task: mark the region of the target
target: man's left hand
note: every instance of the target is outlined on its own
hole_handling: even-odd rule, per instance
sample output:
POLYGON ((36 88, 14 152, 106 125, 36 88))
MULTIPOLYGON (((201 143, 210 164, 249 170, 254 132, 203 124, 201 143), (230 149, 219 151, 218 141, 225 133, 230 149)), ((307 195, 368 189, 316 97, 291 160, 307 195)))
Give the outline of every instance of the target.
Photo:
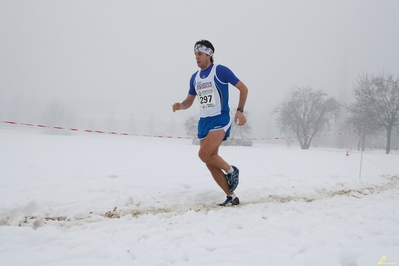
POLYGON ((245 116, 241 111, 237 111, 234 119, 235 123, 239 125, 239 126, 243 126, 246 122, 246 120, 245 116))

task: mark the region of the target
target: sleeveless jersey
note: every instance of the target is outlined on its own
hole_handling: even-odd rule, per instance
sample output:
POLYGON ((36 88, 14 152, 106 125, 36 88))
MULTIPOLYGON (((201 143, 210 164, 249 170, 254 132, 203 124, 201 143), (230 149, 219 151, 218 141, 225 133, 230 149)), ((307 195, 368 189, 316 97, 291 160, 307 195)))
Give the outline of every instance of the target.
POLYGON ((189 94, 196 95, 199 101, 200 113, 199 115, 201 118, 217 116, 223 113, 229 114, 230 111, 228 103, 229 98, 228 83, 235 85, 238 83, 239 79, 235 76, 231 70, 224 66, 210 64, 212 65, 205 70, 195 72, 190 80, 190 87, 189 94), (218 74, 220 74, 220 78, 218 74))

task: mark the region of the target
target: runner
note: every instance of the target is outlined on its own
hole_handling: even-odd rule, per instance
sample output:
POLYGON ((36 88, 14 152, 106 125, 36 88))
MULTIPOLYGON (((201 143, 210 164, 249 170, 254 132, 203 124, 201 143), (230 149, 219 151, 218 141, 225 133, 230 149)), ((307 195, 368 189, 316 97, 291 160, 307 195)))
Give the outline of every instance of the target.
POLYGON ((214 179, 226 195, 226 200, 219 206, 236 205, 240 203, 239 199, 234 192, 239 182, 239 169, 236 167, 227 163, 218 153, 220 144, 229 137, 231 125, 229 102, 229 83, 236 87, 239 91, 239 101, 234 120, 239 126, 243 126, 247 122, 244 113, 244 108, 247 98, 248 90, 245 84, 237 78, 233 72, 226 66, 214 64, 213 55, 215 50, 212 44, 206 40, 200 40, 194 44, 194 51, 197 64, 200 70, 194 73, 190 80, 190 87, 186 99, 182 102, 174 103, 172 107, 173 111, 184 110, 190 107, 197 95, 199 100, 200 112, 200 119, 198 123, 198 138, 200 141, 199 157, 206 165, 214 179))

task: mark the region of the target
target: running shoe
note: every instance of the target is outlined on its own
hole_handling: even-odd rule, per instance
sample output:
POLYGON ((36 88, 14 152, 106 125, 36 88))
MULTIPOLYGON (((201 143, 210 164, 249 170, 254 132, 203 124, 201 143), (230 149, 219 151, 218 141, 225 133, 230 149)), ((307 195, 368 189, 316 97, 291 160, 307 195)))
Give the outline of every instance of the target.
POLYGON ((229 174, 226 174, 225 176, 227 180, 228 186, 229 184, 229 191, 233 192, 235 190, 239 183, 239 169, 234 166, 232 166, 234 170, 233 173, 229 174))
POLYGON ((239 198, 237 197, 234 198, 234 200, 231 196, 227 196, 226 200, 222 203, 218 205, 221 206, 226 206, 230 204, 232 205, 236 205, 240 204, 239 198))

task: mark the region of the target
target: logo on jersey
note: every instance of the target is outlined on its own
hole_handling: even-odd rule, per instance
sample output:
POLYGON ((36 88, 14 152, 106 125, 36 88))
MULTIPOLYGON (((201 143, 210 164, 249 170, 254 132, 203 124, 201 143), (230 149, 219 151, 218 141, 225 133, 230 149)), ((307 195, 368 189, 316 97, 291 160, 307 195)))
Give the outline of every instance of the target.
POLYGON ((203 82, 205 83, 201 82, 199 82, 196 84, 197 90, 197 91, 211 87, 212 87, 212 82, 203 82))

